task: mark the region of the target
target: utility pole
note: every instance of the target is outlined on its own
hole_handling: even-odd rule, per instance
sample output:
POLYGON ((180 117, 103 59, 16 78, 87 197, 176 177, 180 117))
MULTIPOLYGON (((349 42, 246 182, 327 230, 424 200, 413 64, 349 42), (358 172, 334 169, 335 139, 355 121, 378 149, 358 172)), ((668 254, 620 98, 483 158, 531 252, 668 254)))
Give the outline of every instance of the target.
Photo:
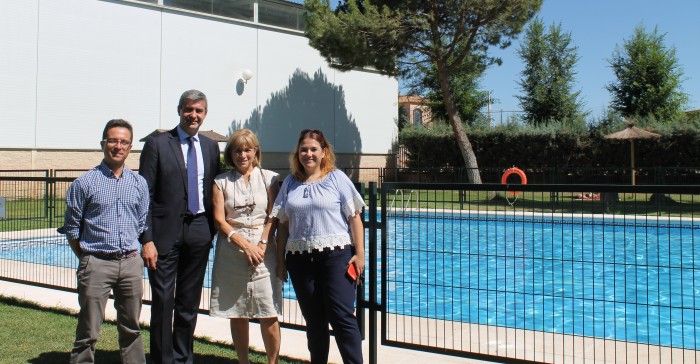
POLYGON ((491 110, 491 104, 492 106, 491 98, 492 90, 489 90, 488 93, 488 102, 487 106, 488 118, 488 123, 490 129, 492 125, 491 110))

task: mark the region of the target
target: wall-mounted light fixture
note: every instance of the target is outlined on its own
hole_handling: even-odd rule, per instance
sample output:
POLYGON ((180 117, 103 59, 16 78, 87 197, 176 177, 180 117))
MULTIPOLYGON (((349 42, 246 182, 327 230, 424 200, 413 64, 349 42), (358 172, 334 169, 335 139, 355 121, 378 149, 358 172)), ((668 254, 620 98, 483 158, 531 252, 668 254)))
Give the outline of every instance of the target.
POLYGON ((253 74, 251 70, 247 69, 245 69, 244 71, 243 69, 241 76, 245 83, 247 84, 247 81, 253 78, 253 74))

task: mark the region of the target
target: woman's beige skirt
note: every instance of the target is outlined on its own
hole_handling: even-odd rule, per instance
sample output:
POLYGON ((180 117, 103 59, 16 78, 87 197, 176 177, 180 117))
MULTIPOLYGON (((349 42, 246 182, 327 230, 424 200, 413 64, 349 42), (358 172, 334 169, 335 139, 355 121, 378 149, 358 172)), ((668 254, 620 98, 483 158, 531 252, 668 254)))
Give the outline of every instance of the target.
MULTIPOLYGON (((245 253, 236 245, 227 241, 226 236, 219 234, 217 239, 211 285, 210 316, 233 318, 266 318, 273 317, 282 318, 282 282, 277 278, 276 245, 274 241, 269 242, 263 263, 254 268, 250 267, 245 253)), ((239 231, 251 242, 257 243, 262 232, 262 227, 248 229, 244 228, 239 231)))

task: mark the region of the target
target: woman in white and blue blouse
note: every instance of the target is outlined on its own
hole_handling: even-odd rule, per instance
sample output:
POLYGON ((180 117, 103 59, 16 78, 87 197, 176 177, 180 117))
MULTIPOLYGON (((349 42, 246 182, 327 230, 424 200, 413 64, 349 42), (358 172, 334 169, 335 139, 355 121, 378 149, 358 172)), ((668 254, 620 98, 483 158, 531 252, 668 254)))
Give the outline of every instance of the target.
POLYGON ((344 363, 362 363, 361 336, 354 312, 356 281, 346 274, 349 265, 354 265, 358 275, 362 274, 365 265, 364 232, 360 211, 366 205, 349 178, 335 167, 335 156, 330 145, 320 130, 302 130, 296 147, 290 156, 292 174, 285 179, 270 216, 279 219, 278 236, 278 276, 284 280, 288 271, 303 315, 306 321, 308 346, 312 363, 327 363, 330 339, 328 324, 332 327, 339 350, 344 363))

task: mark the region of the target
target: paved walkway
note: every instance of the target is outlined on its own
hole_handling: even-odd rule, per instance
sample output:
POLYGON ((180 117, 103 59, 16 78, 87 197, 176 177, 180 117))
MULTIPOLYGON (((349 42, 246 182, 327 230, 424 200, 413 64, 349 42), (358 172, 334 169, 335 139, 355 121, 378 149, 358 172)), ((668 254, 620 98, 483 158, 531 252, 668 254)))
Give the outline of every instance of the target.
MULTIPOLYGON (((0 280, 0 295, 14 297, 35 302, 46 307, 60 307, 78 311, 77 295, 73 293, 8 282, 0 280)), ((377 354, 378 362, 390 364, 411 363, 447 363, 476 364, 485 362, 390 347, 385 347, 380 345, 377 354)), ((212 340, 232 343, 227 319, 215 318, 206 315, 199 315, 195 336, 206 337, 212 340)), ((301 331, 288 329, 282 329, 281 355, 290 357, 309 360, 309 356, 306 347, 306 340, 305 333, 301 331)), ((259 333, 259 325, 251 324, 251 332, 250 345, 257 350, 264 351, 264 346, 259 333)), ((329 360, 334 363, 341 363, 342 361, 333 338, 332 339, 329 360)), ((149 322, 150 312, 150 305, 144 305, 141 316, 141 322, 149 322)), ((108 319, 115 319, 115 311, 111 299, 106 308, 106 315, 108 319)), ((368 357, 368 339, 362 343, 365 361, 368 357)), ((66 344, 66 349, 71 345, 70 340, 66 344)))

